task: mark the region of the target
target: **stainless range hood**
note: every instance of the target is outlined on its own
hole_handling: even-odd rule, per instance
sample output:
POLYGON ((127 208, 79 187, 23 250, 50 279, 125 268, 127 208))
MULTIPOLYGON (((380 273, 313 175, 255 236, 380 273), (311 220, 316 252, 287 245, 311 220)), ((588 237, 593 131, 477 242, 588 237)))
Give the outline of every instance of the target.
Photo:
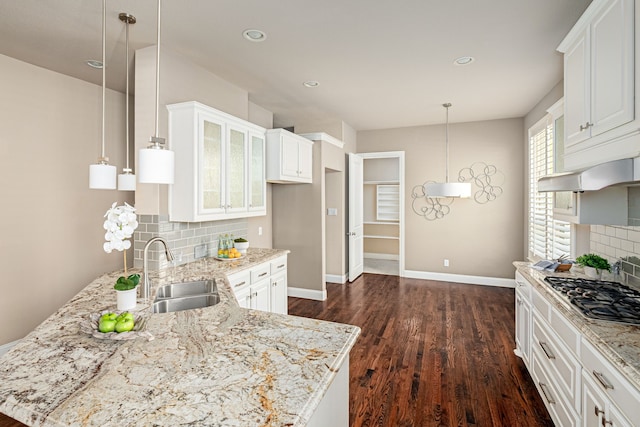
POLYGON ((621 159, 597 165, 582 171, 549 175, 538 180, 538 192, 545 192, 570 191, 576 192, 589 191, 595 191, 612 185, 630 182, 634 181, 634 159, 621 159))

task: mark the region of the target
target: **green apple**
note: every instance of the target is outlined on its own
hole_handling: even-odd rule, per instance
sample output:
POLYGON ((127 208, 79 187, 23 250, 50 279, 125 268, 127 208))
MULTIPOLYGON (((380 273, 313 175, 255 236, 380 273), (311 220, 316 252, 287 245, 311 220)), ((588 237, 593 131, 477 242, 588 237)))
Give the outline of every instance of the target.
POLYGON ((115 319, 104 318, 104 319, 101 318, 99 322, 98 329, 100 332, 105 333, 113 332, 116 329, 117 323, 115 319))
POLYGON ((110 312, 102 315, 99 320, 101 321, 104 320, 116 320, 117 316, 115 313, 110 312))
POLYGON ((133 314, 127 311, 122 313, 116 317, 116 321, 127 320, 134 320, 134 318, 133 314))
POLYGON ((124 332, 132 331, 135 325, 133 318, 129 319, 124 318, 116 322, 115 327, 115 331, 119 333, 124 332))

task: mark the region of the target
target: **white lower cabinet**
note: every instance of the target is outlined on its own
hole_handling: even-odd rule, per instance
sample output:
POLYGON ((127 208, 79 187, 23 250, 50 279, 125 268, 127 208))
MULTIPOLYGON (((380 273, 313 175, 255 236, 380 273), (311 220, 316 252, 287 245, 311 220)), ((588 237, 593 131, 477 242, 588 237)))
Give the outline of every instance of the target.
POLYGON ((228 275, 228 279, 239 305, 244 308, 254 309, 264 311, 285 314, 287 314, 287 284, 286 275, 287 257, 283 256, 273 261, 263 263, 246 270, 228 275))
POLYGON ((556 426, 607 427, 633 427, 640 419, 640 393, 566 318, 560 311, 556 309, 543 293, 536 290, 520 273, 516 274, 516 354, 522 357, 541 396, 556 426), (527 300, 527 294, 531 297, 530 306, 527 300))
POLYGON ((349 358, 347 357, 319 404, 314 413, 307 424, 307 427, 325 427, 329 426, 336 427, 349 427, 349 358))

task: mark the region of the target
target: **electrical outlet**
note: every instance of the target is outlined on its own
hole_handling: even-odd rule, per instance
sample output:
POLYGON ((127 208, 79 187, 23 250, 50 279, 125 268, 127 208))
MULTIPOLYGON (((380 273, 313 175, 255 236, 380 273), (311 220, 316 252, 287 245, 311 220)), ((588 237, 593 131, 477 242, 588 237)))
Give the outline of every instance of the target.
POLYGON ((203 258, 207 256, 207 246, 206 244, 202 244, 194 247, 194 258, 196 259, 203 258))
POLYGON ((449 261, 448 259, 444 259, 444 267, 449 267, 449 261))
POLYGON ((263 233, 263 230, 261 226, 259 227, 258 228, 258 234, 260 237, 263 233))

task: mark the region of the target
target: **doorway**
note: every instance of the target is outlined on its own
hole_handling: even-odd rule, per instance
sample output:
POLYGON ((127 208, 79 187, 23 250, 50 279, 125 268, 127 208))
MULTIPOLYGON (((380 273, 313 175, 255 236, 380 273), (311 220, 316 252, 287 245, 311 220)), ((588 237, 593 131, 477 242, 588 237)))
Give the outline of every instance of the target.
MULTIPOLYGON (((362 160, 362 183, 360 188, 361 194, 349 194, 350 211, 352 203, 361 203, 361 206, 355 207, 356 211, 360 211, 362 216, 362 251, 349 252, 349 266, 358 265, 359 261, 351 258, 362 256, 362 271, 368 273, 404 276, 404 152, 379 152, 375 153, 357 153, 362 160)), ((349 231, 355 229, 350 222, 349 231)), ((352 192, 357 193, 357 188, 352 192)))

